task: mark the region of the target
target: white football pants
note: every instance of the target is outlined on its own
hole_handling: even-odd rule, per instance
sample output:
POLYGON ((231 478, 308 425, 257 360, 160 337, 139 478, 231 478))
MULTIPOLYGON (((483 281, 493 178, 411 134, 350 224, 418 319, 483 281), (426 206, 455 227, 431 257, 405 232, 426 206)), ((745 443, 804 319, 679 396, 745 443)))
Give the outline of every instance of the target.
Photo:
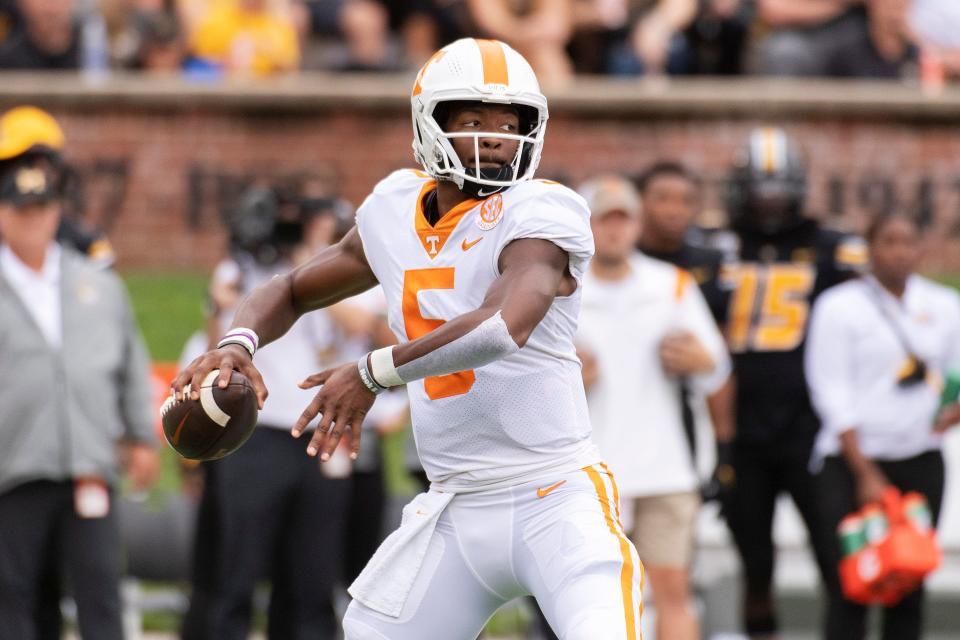
POLYGON ((516 486, 483 492, 456 495, 441 515, 409 596, 398 618, 388 617, 353 600, 343 621, 346 640, 474 640, 497 608, 516 597, 533 594, 560 640, 642 640, 641 629, 643 567, 619 520, 619 495, 610 471, 602 464, 516 486))

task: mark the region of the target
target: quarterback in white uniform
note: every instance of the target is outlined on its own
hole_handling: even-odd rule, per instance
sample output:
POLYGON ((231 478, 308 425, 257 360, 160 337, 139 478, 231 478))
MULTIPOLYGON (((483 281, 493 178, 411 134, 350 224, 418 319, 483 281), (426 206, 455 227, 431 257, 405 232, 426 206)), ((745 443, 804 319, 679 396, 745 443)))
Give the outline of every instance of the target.
POLYGON ((299 437, 317 415, 321 416, 306 451, 326 460, 346 433, 356 455, 360 423, 380 390, 408 385, 415 439, 432 487, 405 507, 402 525, 385 541, 350 590, 353 600, 343 621, 346 640, 466 640, 476 637, 496 608, 515 597, 533 594, 557 634, 566 640, 640 639, 642 567, 620 524, 618 487, 590 439, 590 426, 574 343, 583 275, 593 251, 588 208, 578 194, 557 183, 534 180, 547 123, 547 104, 529 64, 501 41, 462 39, 436 52, 419 73, 412 94, 415 156, 423 170, 398 170, 379 183, 357 212, 357 226, 339 243, 283 277, 278 277, 248 297, 218 348, 198 358, 173 381, 176 395, 191 381, 195 390, 208 371, 219 368, 221 385, 235 368, 250 377, 262 402, 267 394, 251 357, 258 346, 281 336, 300 315, 381 284, 388 300, 389 322, 400 344, 365 354, 359 361, 310 376, 300 386, 321 388, 292 430, 299 437))

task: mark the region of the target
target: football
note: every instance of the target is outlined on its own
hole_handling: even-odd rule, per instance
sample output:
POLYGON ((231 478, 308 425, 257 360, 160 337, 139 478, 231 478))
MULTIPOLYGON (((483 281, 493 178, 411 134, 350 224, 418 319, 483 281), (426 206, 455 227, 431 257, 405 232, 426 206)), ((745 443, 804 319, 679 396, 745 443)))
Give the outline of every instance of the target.
MULTIPOLYGON (((161 407, 161 416, 164 434, 170 446, 185 458, 193 460, 212 460, 224 457, 238 448, 248 439, 256 425, 258 416, 257 399, 253 388, 246 376, 232 370, 229 385, 222 389, 215 384, 220 370, 215 370, 206 376, 201 387, 199 400, 186 399, 176 402, 172 394, 161 407)), ((186 397, 189 393, 189 386, 183 391, 186 397)))

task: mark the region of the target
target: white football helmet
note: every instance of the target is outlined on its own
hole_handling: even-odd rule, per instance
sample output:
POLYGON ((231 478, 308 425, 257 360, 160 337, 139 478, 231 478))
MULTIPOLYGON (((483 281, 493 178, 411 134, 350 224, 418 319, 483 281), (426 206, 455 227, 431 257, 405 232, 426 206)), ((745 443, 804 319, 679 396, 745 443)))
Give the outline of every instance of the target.
POLYGON ((455 182, 459 188, 476 196, 484 197, 532 178, 540 160, 548 116, 547 103, 530 64, 517 52, 501 41, 464 38, 447 45, 435 53, 420 70, 412 92, 413 148, 416 160, 431 177, 455 182), (520 135, 494 131, 446 133, 434 117, 438 104, 452 101, 469 101, 518 106, 521 118, 520 135), (516 155, 510 164, 498 169, 480 169, 479 141, 482 137, 519 141, 516 155), (451 138, 474 138, 474 168, 469 169, 452 147, 451 138))

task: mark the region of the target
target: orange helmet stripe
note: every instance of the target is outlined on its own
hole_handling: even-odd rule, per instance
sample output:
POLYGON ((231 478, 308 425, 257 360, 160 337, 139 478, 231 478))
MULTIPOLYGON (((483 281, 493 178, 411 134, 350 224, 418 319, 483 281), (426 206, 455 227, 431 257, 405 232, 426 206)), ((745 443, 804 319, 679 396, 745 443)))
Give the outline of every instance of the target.
POLYGON ((475 39, 481 54, 484 77, 483 80, 484 84, 497 84, 508 85, 509 81, 506 56, 502 45, 499 41, 493 40, 489 40, 475 39))

